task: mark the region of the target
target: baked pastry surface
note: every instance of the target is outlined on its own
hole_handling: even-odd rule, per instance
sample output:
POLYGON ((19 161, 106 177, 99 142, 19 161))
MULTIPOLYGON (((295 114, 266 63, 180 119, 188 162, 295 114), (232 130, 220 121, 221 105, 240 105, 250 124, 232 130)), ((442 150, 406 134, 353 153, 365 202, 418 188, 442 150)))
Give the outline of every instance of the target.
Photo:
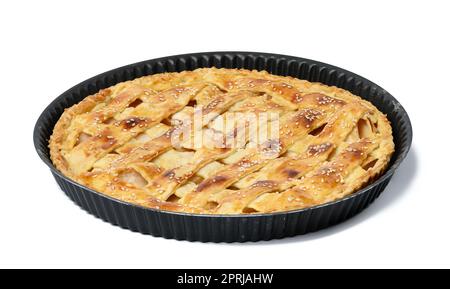
POLYGON ((370 103, 342 89, 288 77, 275 76, 266 72, 231 69, 204 68, 191 71, 151 75, 120 83, 87 97, 79 103, 65 110, 55 127, 49 143, 51 158, 54 164, 63 174, 79 183, 116 199, 156 209, 205 214, 243 214, 293 210, 322 204, 351 194, 379 176, 388 165, 394 146, 391 127, 387 118, 370 103), (230 145, 227 140, 229 135, 242 136, 241 145, 230 145), (254 121, 265 118, 267 124, 252 130, 254 121), (199 125, 194 122, 198 108, 202 108, 199 125), (276 138, 266 131, 278 127, 276 138), (260 142, 252 142, 254 135, 260 142), (246 118, 250 113, 257 118, 246 118), (197 132, 202 132, 199 141, 197 132))

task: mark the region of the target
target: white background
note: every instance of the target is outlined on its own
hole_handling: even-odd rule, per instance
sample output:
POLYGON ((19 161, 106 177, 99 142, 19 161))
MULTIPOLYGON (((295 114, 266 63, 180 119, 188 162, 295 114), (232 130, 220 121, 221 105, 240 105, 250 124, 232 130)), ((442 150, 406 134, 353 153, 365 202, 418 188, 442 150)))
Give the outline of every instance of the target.
POLYGON ((0 1, 0 20, 1 139, 0 230, 0 267, 151 267, 156 268, 199 267, 208 268, 221 267, 242 268, 285 267, 450 267, 450 208, 448 135, 449 103, 449 46, 450 10, 448 1, 372 1, 311 1, 305 4, 298 1, 131 1, 53 1, 0 1), (130 232, 111 225, 89 215, 76 206, 59 190, 48 169, 38 158, 32 143, 32 129, 41 111, 59 94, 81 81, 112 68, 143 60, 175 54, 218 50, 264 51, 305 57, 333 64, 355 72, 376 82, 395 96, 408 111, 413 125, 414 137, 412 150, 381 197, 364 212, 343 224, 312 234, 268 242, 237 244, 206 244, 162 239, 130 232))

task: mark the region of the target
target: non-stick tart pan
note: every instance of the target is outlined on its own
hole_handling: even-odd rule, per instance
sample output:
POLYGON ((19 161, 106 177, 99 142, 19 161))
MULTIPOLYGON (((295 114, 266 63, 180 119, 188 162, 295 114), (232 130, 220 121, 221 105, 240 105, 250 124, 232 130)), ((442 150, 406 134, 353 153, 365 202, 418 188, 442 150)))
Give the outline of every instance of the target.
POLYGON ((396 99, 381 87, 362 77, 340 68, 316 61, 290 56, 252 52, 207 52, 172 56, 151 60, 129 65, 106 72, 84 81, 65 92, 53 101, 41 114, 34 129, 34 144, 41 159, 47 164, 60 187, 71 200, 90 213, 115 225, 146 234, 181 240, 212 242, 242 242, 274 239, 308 233, 339 223, 355 215, 367 207, 377 198, 387 185, 395 171, 407 154, 412 142, 412 127, 406 112, 396 99), (242 215, 205 215, 163 211, 147 208, 117 200, 72 181, 60 173, 52 164, 49 154, 48 141, 55 124, 65 109, 77 103, 87 96, 114 84, 147 75, 165 72, 175 72, 213 66, 219 68, 239 68, 265 70, 275 75, 289 76, 343 88, 372 102, 377 108, 388 116, 392 126, 395 145, 395 150, 388 168, 384 174, 372 183, 356 192, 336 201, 309 208, 277 213, 242 215))

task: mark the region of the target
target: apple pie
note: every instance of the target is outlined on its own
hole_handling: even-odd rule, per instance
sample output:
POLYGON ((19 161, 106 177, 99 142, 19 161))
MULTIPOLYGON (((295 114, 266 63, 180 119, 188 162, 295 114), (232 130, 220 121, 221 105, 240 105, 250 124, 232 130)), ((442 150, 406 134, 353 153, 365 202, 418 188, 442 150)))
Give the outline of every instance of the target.
POLYGON ((65 110, 54 128, 49 144, 52 162, 61 173, 78 183, 118 200, 154 209, 203 214, 247 214, 294 210, 320 205, 343 197, 360 189, 379 176, 387 167, 394 149, 391 125, 385 115, 369 102, 343 89, 289 77, 276 76, 263 71, 236 69, 203 68, 192 71, 155 74, 116 84, 87 97, 77 104, 65 110))

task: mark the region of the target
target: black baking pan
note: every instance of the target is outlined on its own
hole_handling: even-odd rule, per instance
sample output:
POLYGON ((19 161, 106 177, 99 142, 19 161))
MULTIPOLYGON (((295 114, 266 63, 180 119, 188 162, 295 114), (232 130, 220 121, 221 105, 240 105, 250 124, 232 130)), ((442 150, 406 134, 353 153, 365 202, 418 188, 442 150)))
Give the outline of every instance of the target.
POLYGON ((370 205, 386 187, 395 171, 406 156, 410 148, 412 140, 412 127, 407 113, 397 100, 385 90, 367 79, 346 70, 327 64, 297 57, 257 52, 206 52, 172 56, 145 61, 121 67, 95 76, 71 88, 58 97, 42 112, 34 128, 34 145, 40 157, 50 169, 59 186, 71 200, 90 213, 117 226, 146 234, 181 240, 209 242, 240 242, 266 240, 303 234, 325 228, 343 221, 357 214, 370 205), (79 184, 62 175, 52 164, 49 154, 48 141, 55 124, 65 109, 77 103, 87 96, 114 84, 147 75, 165 72, 175 72, 213 66, 219 68, 239 68, 265 70, 275 75, 289 76, 343 88, 371 102, 381 111, 386 114, 392 125, 395 145, 395 152, 385 173, 372 183, 352 194, 341 199, 314 207, 284 212, 244 215, 203 215, 163 211, 147 208, 117 200, 79 184))

